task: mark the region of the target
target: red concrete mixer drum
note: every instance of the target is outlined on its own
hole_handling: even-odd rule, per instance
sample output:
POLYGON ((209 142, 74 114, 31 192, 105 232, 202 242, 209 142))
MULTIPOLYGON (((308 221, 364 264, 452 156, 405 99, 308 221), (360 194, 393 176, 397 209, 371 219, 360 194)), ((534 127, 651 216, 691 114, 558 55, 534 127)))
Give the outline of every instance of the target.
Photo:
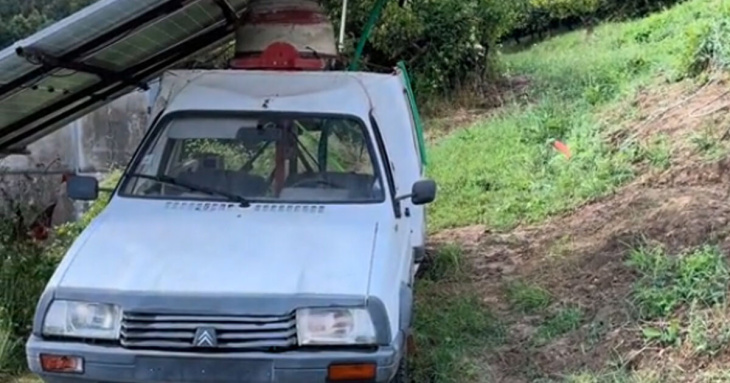
POLYGON ((315 0, 252 0, 248 11, 241 20, 241 25, 236 32, 236 54, 230 65, 233 69, 286 70, 325 70, 331 67, 338 56, 333 26, 322 7, 315 0))

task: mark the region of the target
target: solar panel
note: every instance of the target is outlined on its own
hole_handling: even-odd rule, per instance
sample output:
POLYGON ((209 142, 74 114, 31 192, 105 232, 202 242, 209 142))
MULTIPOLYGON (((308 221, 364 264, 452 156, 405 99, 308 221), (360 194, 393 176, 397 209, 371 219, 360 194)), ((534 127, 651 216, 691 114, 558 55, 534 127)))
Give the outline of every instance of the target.
POLYGON ((230 40, 238 17, 245 9, 248 0, 101 0, 0 52, 0 154, 21 153, 28 144, 48 134, 81 116, 138 88, 146 89, 146 82, 193 54, 213 49, 230 40))

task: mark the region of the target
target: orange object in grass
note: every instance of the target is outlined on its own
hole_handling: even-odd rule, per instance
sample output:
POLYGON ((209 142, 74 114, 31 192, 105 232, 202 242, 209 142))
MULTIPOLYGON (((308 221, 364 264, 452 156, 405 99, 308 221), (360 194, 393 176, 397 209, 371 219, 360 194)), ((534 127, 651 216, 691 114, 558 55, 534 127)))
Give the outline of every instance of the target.
POLYGON ((558 150, 561 153, 567 158, 570 159, 572 156, 571 152, 567 145, 566 145, 560 141, 556 140, 553 145, 557 151, 558 150))

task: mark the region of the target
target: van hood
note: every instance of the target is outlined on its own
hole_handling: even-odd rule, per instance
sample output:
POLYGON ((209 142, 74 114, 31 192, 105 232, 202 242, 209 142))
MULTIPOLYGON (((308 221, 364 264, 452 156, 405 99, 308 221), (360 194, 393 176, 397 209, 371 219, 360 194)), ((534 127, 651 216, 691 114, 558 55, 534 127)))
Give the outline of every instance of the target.
POLYGON ((307 220, 285 214, 261 216, 244 211, 212 213, 181 212, 167 211, 154 213, 148 212, 137 214, 103 214, 92 223, 60 280, 59 287, 142 292, 257 295, 266 294, 326 294, 367 295, 368 285, 377 224, 375 220, 329 220, 322 218, 307 220))

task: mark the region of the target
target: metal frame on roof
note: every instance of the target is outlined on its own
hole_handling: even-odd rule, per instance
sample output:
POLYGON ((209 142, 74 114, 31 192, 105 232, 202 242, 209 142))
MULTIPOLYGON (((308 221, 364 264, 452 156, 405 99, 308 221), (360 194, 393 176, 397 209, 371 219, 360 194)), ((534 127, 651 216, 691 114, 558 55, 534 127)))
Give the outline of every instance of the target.
POLYGON ((193 54, 217 47, 231 38, 240 15, 245 9, 248 0, 102 0, 0 52, 0 154, 21 153, 27 144, 61 127, 86 113, 138 88, 146 89, 146 82, 193 54), (163 48, 158 46, 163 43, 168 45, 163 48), (134 55, 135 50, 143 53, 134 55))

